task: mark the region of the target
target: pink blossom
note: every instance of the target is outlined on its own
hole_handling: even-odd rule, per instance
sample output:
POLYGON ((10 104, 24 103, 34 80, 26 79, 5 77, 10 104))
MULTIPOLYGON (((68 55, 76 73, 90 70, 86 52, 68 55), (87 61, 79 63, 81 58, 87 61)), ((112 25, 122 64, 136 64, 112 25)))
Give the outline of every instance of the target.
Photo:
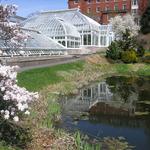
POLYGON ((19 67, 13 66, 15 67, 5 66, 0 65, 0 90, 3 95, 3 99, 1 100, 8 102, 12 102, 6 109, 2 108, 0 108, 1 109, 0 112, 4 119, 11 119, 11 118, 15 121, 19 121, 19 116, 17 116, 18 112, 26 114, 30 114, 29 109, 29 104, 35 100, 39 97, 37 92, 35 93, 30 92, 28 91, 24 88, 18 86, 17 83, 17 79, 16 81, 17 74, 16 69, 19 67))

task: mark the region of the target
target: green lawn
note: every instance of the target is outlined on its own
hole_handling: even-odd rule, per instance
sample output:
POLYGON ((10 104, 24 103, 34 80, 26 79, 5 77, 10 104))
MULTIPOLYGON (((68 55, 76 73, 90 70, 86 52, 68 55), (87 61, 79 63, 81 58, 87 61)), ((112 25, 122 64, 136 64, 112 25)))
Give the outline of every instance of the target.
POLYGON ((42 89, 44 87, 50 85, 48 84, 53 84, 57 83, 64 80, 63 79, 63 78, 57 75, 57 72, 60 71, 68 71, 74 69, 79 71, 83 69, 84 61, 79 61, 75 62, 66 64, 63 64, 51 67, 40 68, 34 69, 27 71, 26 71, 19 73, 17 77, 18 81, 18 85, 22 86, 26 88, 31 91, 38 91, 42 89))
MULTIPOLYGON (((59 75, 61 71, 68 72, 72 70, 80 71, 82 70, 81 76, 83 76, 87 77, 96 74, 100 74, 100 73, 105 72, 105 74, 111 74, 111 69, 115 70, 112 72, 119 75, 129 75, 133 74, 143 76, 150 76, 150 65, 148 64, 139 64, 141 63, 129 64, 117 63, 113 64, 109 63, 105 64, 107 62, 101 62, 100 66, 99 67, 100 72, 97 69, 97 72, 94 68, 97 66, 95 64, 91 65, 90 65, 84 61, 78 61, 76 62, 58 65, 50 67, 38 68, 26 71, 19 73, 17 78, 18 80, 18 85, 19 85, 26 88, 30 91, 39 91, 51 84, 54 84, 59 83, 65 80, 67 75, 66 75, 64 80, 63 75, 59 75)), ((72 75, 72 79, 68 80, 72 82, 76 81, 75 77, 77 76, 72 75)), ((77 73, 79 73, 78 76, 80 76, 80 72, 77 73)), ((69 86, 71 85, 69 84, 68 84, 69 86)))

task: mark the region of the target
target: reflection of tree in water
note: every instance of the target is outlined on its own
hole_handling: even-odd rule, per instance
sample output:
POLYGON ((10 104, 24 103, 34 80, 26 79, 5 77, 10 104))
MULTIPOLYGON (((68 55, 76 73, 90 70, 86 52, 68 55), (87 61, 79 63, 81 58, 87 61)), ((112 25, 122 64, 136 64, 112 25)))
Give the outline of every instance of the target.
POLYGON ((116 102, 119 103, 122 101, 126 106, 127 103, 136 107, 136 111, 140 112, 149 111, 150 111, 150 104, 145 103, 143 102, 150 102, 150 91, 149 93, 150 85, 150 78, 148 77, 143 77, 145 78, 139 77, 111 77, 106 79, 106 83, 110 85, 110 89, 114 94, 114 101, 118 101, 116 102), (139 103, 141 100, 143 103, 139 103))
POLYGON ((119 100, 120 100, 125 103, 129 103, 130 101, 129 96, 130 98, 130 95, 137 92, 137 87, 135 78, 117 77, 109 77, 111 78, 107 78, 106 81, 107 84, 110 85, 111 92, 112 91, 116 96, 115 98, 119 99, 117 98, 120 98, 119 100))

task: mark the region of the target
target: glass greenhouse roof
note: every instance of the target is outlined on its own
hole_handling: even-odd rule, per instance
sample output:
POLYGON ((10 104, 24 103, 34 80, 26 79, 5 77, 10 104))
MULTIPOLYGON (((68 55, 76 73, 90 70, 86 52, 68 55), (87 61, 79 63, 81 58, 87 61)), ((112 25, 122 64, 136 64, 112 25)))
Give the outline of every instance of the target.
MULTIPOLYGON (((42 22, 37 23, 37 20, 32 22, 32 20, 30 23, 30 21, 26 23, 24 27, 26 28, 35 29, 40 31, 44 34, 51 37, 54 36, 71 36, 80 38, 80 35, 76 28, 71 24, 70 23, 66 23, 63 19, 57 17, 50 19, 50 20, 43 23, 44 22, 40 23, 42 22)), ((39 19, 38 17, 37 19, 39 19)))
MULTIPOLYGON (((27 33, 27 35, 28 33, 30 37, 28 39, 24 44, 25 44, 25 48, 24 46, 23 49, 41 49, 56 50, 61 50, 65 49, 65 47, 55 41, 48 37, 44 35, 39 32, 34 30, 30 30, 28 29, 22 28, 23 32, 27 33)), ((2 48, 6 48, 4 44, 4 42, 0 41, 0 47, 2 48)), ((11 45, 10 46, 11 48, 11 45)))
POLYGON ((95 21, 87 16, 83 15, 80 11, 79 13, 79 9, 66 9, 68 10, 64 10, 52 11, 42 12, 33 16, 29 18, 23 22, 23 25, 25 25, 25 27, 30 28, 28 27, 33 27, 39 25, 39 26, 45 24, 50 24, 51 20, 56 18, 60 18, 66 22, 65 25, 66 26, 67 26, 66 23, 69 23, 77 27, 78 31, 81 30, 94 30, 99 32, 99 29, 100 25, 95 21))
POLYGON ((31 38, 28 39, 26 43, 26 48, 31 48, 46 49, 65 49, 65 47, 53 40, 54 39, 49 38, 46 36, 36 31, 35 31, 24 29, 26 33, 27 32, 28 32, 31 38))

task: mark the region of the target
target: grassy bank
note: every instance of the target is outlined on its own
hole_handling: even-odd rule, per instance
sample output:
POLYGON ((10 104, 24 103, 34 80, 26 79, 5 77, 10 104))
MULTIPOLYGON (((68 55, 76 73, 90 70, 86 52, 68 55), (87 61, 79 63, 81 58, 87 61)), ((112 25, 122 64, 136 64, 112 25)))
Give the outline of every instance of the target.
POLYGON ((35 103, 32 107, 32 112, 30 118, 28 118, 28 121, 31 125, 31 129, 34 125, 33 134, 33 140, 32 145, 29 149, 42 149, 43 142, 42 144, 43 139, 52 139, 46 141, 45 145, 49 145, 53 142, 54 149, 59 149, 59 143, 62 142, 61 147, 65 147, 64 149, 70 144, 69 150, 77 148, 77 143, 74 138, 64 132, 60 132, 53 129, 53 123, 59 121, 60 115, 60 107, 56 100, 58 99, 59 94, 66 94, 77 93, 77 89, 83 86, 88 84, 93 81, 100 80, 108 76, 115 75, 125 75, 150 76, 150 66, 146 64, 114 64, 110 63, 103 57, 99 55, 92 55, 94 56, 87 57, 85 61, 79 61, 72 63, 43 68, 35 69, 19 73, 18 77, 19 85, 25 87, 31 91, 39 91, 40 95, 39 101, 35 103), (70 143, 67 145, 64 143, 70 143), (76 145, 73 144, 76 143, 76 145))
MULTIPOLYGON (((67 82, 73 82, 71 83, 78 81, 78 85, 79 84, 85 81, 91 81, 97 79, 102 76, 107 75, 115 74, 118 75, 135 75, 146 76, 150 76, 150 65, 141 63, 139 64, 112 64, 108 62, 104 59, 96 55, 92 57, 88 57, 86 61, 79 61, 72 63, 64 64, 51 67, 40 68, 22 72, 18 74, 18 84, 27 88, 28 90, 33 91, 41 91, 46 88, 52 85, 54 87, 58 84, 64 84, 67 82)), ((65 84, 64 89, 69 87, 65 87, 66 85, 65 84)), ((59 90, 59 88, 58 91, 54 91, 56 92, 60 91, 59 90)))
POLYGON ((60 71, 64 71, 68 72, 69 70, 74 69, 79 71, 83 69, 83 65, 84 63, 83 61, 79 61, 77 62, 71 63, 59 65, 51 67, 41 68, 31 70, 23 72, 19 74, 18 73, 18 77, 19 85, 24 86, 29 90, 34 91, 39 91, 46 86, 48 86, 50 84, 55 84, 59 82, 63 81, 63 79, 62 77, 57 75, 57 72, 60 71))

